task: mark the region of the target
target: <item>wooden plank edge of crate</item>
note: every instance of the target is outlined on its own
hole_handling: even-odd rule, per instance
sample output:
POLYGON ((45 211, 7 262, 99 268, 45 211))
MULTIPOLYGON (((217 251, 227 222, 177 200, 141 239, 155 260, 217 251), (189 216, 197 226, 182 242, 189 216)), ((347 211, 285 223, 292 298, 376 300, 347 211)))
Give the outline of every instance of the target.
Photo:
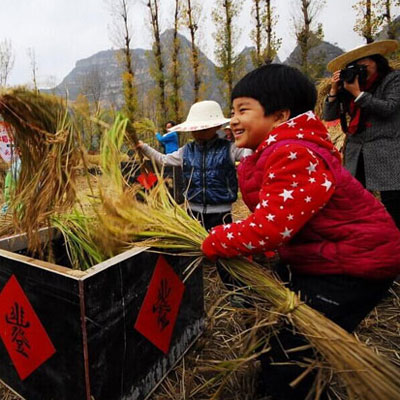
POLYGON ((4 382, 4 381, 0 379, 0 383, 15 395, 21 400, 25 400, 27 399, 23 397, 18 393, 11 387, 4 382))
POLYGON ((55 273, 70 277, 74 279, 79 279, 85 276, 85 271, 75 270, 55 264, 45 261, 19 254, 6 250, 0 249, 0 256, 13 260, 21 261, 25 264, 31 265, 31 266, 43 269, 50 270, 55 273))
MULTIPOLYGON (((69 268, 49 262, 18 254, 12 251, 10 246, 6 246, 7 250, 3 248, 1 243, 0 245, 0 256, 11 259, 21 261, 26 264, 45 269, 76 279, 84 279, 94 275, 109 267, 111 265, 121 262, 130 257, 140 253, 148 249, 148 247, 135 247, 102 262, 84 271, 69 268)), ((21 250, 20 244, 18 236, 14 236, 4 239, 9 239, 13 241, 13 245, 17 241, 17 246, 14 250, 21 250)))

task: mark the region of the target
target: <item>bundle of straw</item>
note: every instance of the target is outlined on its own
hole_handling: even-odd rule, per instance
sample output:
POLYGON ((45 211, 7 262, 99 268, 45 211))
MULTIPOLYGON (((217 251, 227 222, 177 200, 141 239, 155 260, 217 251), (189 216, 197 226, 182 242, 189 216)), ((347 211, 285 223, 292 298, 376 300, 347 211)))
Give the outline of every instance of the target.
POLYGON ((52 216, 51 221, 51 225, 56 228, 63 236, 67 252, 67 255, 71 263, 71 267, 74 269, 86 270, 92 266, 103 261, 107 258, 102 252, 101 248, 96 245, 96 236, 91 233, 98 231, 93 227, 97 225, 96 222, 95 216, 86 215, 76 209, 70 213, 65 213, 52 216))
POLYGON ((74 183, 80 156, 80 152, 77 146, 78 139, 72 116, 64 101, 54 96, 46 95, 31 91, 24 88, 8 89, 0 93, 0 113, 3 117, 12 127, 12 140, 21 159, 21 168, 16 189, 12 203, 12 207, 14 214, 14 223, 18 231, 27 232, 29 247, 32 251, 40 251, 41 244, 37 232, 39 228, 48 222, 48 217, 55 212, 69 208, 75 200, 75 188, 74 183))
POLYGON ((331 79, 329 78, 322 78, 324 79, 320 79, 317 85, 317 98, 316 105, 314 110, 317 116, 321 119, 322 119, 323 107, 324 103, 329 92, 331 87, 331 79))

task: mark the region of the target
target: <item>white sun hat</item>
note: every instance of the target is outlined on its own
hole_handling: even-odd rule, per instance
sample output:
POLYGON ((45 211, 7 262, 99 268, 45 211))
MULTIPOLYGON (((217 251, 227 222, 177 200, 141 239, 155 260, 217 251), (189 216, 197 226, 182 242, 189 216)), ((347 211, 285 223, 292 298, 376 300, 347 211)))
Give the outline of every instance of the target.
POLYGON ((222 110, 220 106, 217 102, 208 100, 206 101, 201 101, 193 104, 190 109, 186 121, 168 129, 168 131, 177 131, 186 132, 197 131, 219 126, 223 125, 230 122, 230 118, 225 118, 223 114, 222 110))
POLYGON ((398 47, 398 42, 395 40, 391 40, 387 40, 377 41, 365 45, 359 46, 337 57, 330 61, 327 65, 327 71, 334 72, 344 68, 350 63, 357 60, 370 56, 377 54, 383 55, 383 56, 395 51, 398 47))

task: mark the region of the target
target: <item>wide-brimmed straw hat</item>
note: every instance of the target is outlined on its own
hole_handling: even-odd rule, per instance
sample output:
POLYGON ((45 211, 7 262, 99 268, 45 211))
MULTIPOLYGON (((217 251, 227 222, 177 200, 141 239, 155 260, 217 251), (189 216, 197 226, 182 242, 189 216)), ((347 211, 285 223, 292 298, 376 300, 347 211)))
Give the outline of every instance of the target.
POLYGON ((168 129, 168 131, 177 131, 186 132, 197 131, 219 126, 223 125, 231 121, 230 119, 224 117, 222 110, 220 106, 217 102, 213 101, 200 101, 192 105, 188 114, 186 121, 182 123, 168 129))
POLYGON ((394 40, 381 40, 383 41, 378 41, 365 45, 360 46, 353 49, 335 58, 328 63, 327 66, 328 71, 333 72, 340 70, 344 68, 350 63, 363 58, 377 54, 386 55, 394 51, 398 48, 398 41, 394 40))

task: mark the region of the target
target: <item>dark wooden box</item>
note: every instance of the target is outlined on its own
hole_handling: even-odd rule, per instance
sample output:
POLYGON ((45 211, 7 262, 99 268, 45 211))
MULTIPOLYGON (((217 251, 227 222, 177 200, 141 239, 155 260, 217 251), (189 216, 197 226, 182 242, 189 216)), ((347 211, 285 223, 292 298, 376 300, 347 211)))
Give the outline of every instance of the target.
MULTIPOLYGON (((79 271, 25 256, 26 238, 22 235, 0 240, 0 335, 0 380, 18 394, 26 399, 57 400, 97 400, 144 399, 149 397, 156 387, 201 333, 204 325, 203 285, 201 269, 197 269, 184 283, 184 291, 167 351, 162 351, 134 328, 155 269, 160 260, 159 255, 142 249, 132 249, 93 267, 86 271, 79 271), (41 324, 42 329, 29 330, 41 324), (7 340, 5 333, 8 328, 9 335, 7 340), (41 322, 35 324, 35 318, 41 322)), ((163 256, 176 275, 182 280, 183 272, 191 260, 183 257, 163 256)))

